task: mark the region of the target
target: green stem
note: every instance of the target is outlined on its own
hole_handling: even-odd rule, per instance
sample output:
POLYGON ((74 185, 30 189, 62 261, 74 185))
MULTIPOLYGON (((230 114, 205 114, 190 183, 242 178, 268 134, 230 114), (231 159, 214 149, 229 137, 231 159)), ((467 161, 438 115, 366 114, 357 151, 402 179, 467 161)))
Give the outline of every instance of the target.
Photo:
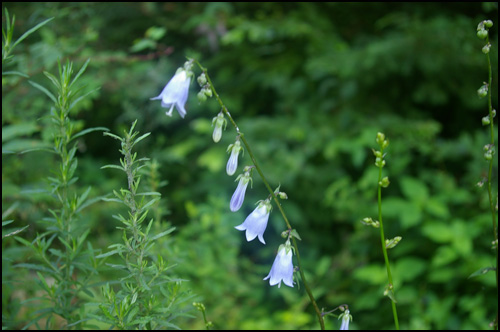
MULTIPOLYGON (((204 73, 213 93, 226 116, 227 116, 239 135, 256 169, 279 210, 287 226, 288 230, 292 230, 291 225, 277 197, 265 177, 245 137, 243 133, 240 132, 239 128, 219 96, 207 72, 207 69, 202 66, 197 60, 193 59, 193 60, 204 73)), ((292 236, 292 243, 294 248, 301 277, 304 286, 316 313, 321 329, 324 330, 325 328, 323 317, 304 275, 300 258, 300 256, 296 240, 292 236)))
MULTIPOLYGON (((494 157, 489 162, 488 178, 487 182, 487 186, 490 208, 492 218, 493 232, 495 248, 495 254, 496 258, 495 261, 497 265, 495 268, 496 278, 495 277, 496 283, 497 293, 498 295, 498 248, 497 217, 493 195, 492 190, 492 177, 493 165, 494 157)), ((488 105, 490 124, 490 143, 493 149, 495 145, 494 128, 494 124, 493 120, 494 118, 492 104, 492 73, 490 57, 489 53, 487 53, 488 73, 488 105)), ((497 311, 497 316, 494 323, 494 329, 498 329, 498 309, 497 311)), ((489 44, 489 38, 488 36, 485 43, 489 44)))
MULTIPOLYGON (((378 186, 378 215, 380 227, 380 233, 382 249, 388 277, 389 285, 388 292, 394 293, 394 285, 387 251, 384 232, 382 216, 382 193, 381 195, 382 187, 381 183, 382 179, 382 170, 383 166, 382 163, 379 167, 378 186)), ((395 326, 398 331, 399 329, 399 324, 396 305, 395 299, 390 296, 392 308, 395 326)), ((382 156, 383 154, 383 146, 381 149, 382 156)))

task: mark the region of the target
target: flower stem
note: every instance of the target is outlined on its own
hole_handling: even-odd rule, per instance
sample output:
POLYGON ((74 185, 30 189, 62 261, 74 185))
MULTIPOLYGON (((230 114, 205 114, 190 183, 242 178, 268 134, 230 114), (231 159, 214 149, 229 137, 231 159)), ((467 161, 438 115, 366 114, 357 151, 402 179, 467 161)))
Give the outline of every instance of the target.
MULTIPOLYGON (((496 279, 495 277, 497 292, 498 295, 498 248, 497 215, 492 190, 492 177, 494 158, 489 161, 489 166, 487 183, 487 187, 490 207, 492 219, 494 242, 495 252, 496 259, 495 260, 497 266, 495 267, 496 279)), ((490 144, 493 148, 495 145, 494 129, 494 125, 493 118, 494 118, 492 104, 492 73, 490 57, 489 52, 485 55, 487 56, 488 70, 488 107, 490 123, 490 144)), ((494 323, 494 329, 498 329, 498 309, 497 311, 497 316, 494 323)), ((489 44, 489 35, 486 39, 486 44, 489 44)))
MULTIPOLYGON (((392 295, 389 297, 391 301, 394 320, 395 326, 398 331, 399 329, 399 324, 396 305, 396 301, 394 297, 394 287, 387 250, 386 245, 383 225, 382 214, 382 169, 384 164, 380 162, 379 166, 378 187, 378 215, 380 227, 380 233, 382 249, 387 272, 388 279, 389 283, 389 287, 387 291, 392 295)), ((381 154, 383 154, 384 147, 381 145, 381 154)))
MULTIPOLYGON (((248 143, 243 133, 240 132, 239 128, 219 96, 207 72, 207 69, 202 66, 196 59, 192 59, 204 73, 213 93, 222 109, 224 113, 229 119, 232 124, 235 128, 253 163, 264 184, 275 202, 284 220, 289 231, 293 230, 290 223, 276 195, 266 179, 262 170, 257 162, 249 144, 248 143)), ((321 329, 324 330, 325 328, 323 317, 304 275, 300 259, 300 256, 296 240, 292 236, 292 243, 294 247, 300 274, 302 279, 302 281, 308 295, 316 313, 321 329)))

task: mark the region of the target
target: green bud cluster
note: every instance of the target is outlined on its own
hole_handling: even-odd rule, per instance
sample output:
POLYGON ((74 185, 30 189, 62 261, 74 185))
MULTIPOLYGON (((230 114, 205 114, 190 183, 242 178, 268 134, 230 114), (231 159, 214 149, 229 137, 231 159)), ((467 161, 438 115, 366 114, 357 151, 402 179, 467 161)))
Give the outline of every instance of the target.
POLYGON ((205 73, 202 73, 197 79, 197 81, 201 88, 200 92, 197 95, 199 102, 203 102, 207 100, 207 98, 213 97, 213 93, 211 88, 210 85, 207 80, 205 73))
POLYGON ((491 119, 489 115, 488 115, 482 118, 482 125, 486 126, 490 124, 492 120, 496 115, 496 111, 494 108, 491 113, 491 119))
MULTIPOLYGON (((380 146, 381 150, 379 151, 373 150, 373 152, 376 158, 375 163, 377 167, 381 168, 385 166, 386 162, 384 159, 385 155, 383 152, 385 148, 389 145, 389 141, 386 139, 384 134, 379 132, 380 133, 377 133, 376 141, 379 146, 380 146)), ((386 181, 388 186, 389 180, 388 182, 388 178, 386 181)))
POLYGON ((401 241, 402 237, 398 236, 394 237, 396 238, 390 239, 386 239, 385 242, 386 248, 389 249, 393 248, 401 241))
POLYGON ((379 221, 375 221, 371 218, 367 217, 368 218, 363 218, 361 221, 364 225, 371 226, 375 228, 379 228, 380 226, 380 225, 379 221))
POLYGON ((493 26, 493 22, 490 20, 482 20, 478 25, 477 30, 477 34, 478 38, 483 39, 487 38, 488 36, 488 29, 492 27, 493 26))
POLYGON ((495 155, 495 149, 494 145, 490 144, 488 144, 483 147, 484 152, 484 157, 486 161, 491 161, 493 158, 494 153, 495 155))

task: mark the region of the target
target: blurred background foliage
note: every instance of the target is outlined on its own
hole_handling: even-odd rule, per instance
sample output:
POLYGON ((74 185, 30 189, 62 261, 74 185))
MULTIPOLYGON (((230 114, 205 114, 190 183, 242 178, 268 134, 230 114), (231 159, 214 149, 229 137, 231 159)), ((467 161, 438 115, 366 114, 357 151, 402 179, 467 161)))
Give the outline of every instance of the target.
MULTIPOLYGON (((488 141, 487 129, 481 127, 481 118, 487 114, 486 100, 477 98, 476 90, 487 80, 487 64, 475 31, 479 20, 492 19, 495 25, 490 31, 495 91, 498 84, 497 3, 166 3, 2 3, 16 18, 16 36, 49 17, 55 18, 16 47, 14 63, 7 69, 21 71, 30 77, 8 76, 2 78, 2 149, 17 152, 47 144, 51 138, 46 121, 50 110, 47 98, 27 82, 47 83, 42 71, 55 72, 58 59, 70 59, 79 67, 90 57, 91 63, 82 79, 89 91, 99 87, 72 113, 80 129, 103 126, 118 134, 139 118, 137 129, 153 134, 137 146, 139 156, 155 159, 156 184, 164 198, 155 209, 156 228, 177 227, 176 232, 156 248, 169 262, 178 264, 173 271, 207 308, 208 319, 221 329, 290 329, 319 327, 303 288, 271 287, 261 279, 269 273, 285 225, 276 209, 271 215, 265 237, 267 246, 245 240, 243 234, 234 229, 254 208, 254 203, 268 195, 257 175, 241 211, 232 214, 227 206, 237 183, 225 174, 226 148, 236 137, 229 125, 218 145, 211 140, 211 119, 220 111, 214 99, 199 105, 196 96, 197 83, 192 83, 186 118, 165 116, 159 102, 152 101, 188 56, 197 58, 208 69, 214 85, 248 139, 270 183, 289 194, 283 206, 303 241, 299 243, 304 269, 320 307, 328 310, 343 303, 350 305, 354 329, 385 329, 394 327, 389 300, 382 295, 386 280, 378 230, 361 225, 362 217, 376 217, 376 169, 372 152, 377 131, 384 132, 390 141, 385 170, 392 183, 382 194, 386 237, 403 236, 402 243, 390 251, 401 327, 407 329, 486 329, 497 313, 494 273, 468 279, 478 269, 494 265, 491 219, 486 191, 475 186, 487 172, 481 149, 488 141)), ((51 200, 39 193, 56 162, 52 155, 39 152, 2 156, 2 202, 4 210, 16 203, 12 216, 15 227, 31 226, 20 235, 31 241, 41 229, 38 222, 45 217, 51 200)), ((20 303, 36 293, 32 272, 11 267, 18 262, 30 262, 30 253, 10 238, 2 242, 2 274, 12 282, 2 286, 2 314, 9 327, 23 327, 34 308, 20 303)), ((126 185, 119 173, 100 169, 104 164, 117 163, 119 145, 96 131, 80 140, 78 177, 82 192, 91 185, 94 198, 126 185)), ((105 249, 121 239, 112 215, 123 209, 112 202, 99 202, 85 211, 94 248, 105 249)), ((196 317, 177 324, 184 328, 204 328, 199 312, 196 317)), ((327 328, 339 328, 338 320, 327 317, 327 328)), ((246 153, 239 165, 251 164, 246 153)), ((497 94, 493 93, 493 108, 498 104, 497 94)), ((102 271, 101 280, 113 271, 102 271)))

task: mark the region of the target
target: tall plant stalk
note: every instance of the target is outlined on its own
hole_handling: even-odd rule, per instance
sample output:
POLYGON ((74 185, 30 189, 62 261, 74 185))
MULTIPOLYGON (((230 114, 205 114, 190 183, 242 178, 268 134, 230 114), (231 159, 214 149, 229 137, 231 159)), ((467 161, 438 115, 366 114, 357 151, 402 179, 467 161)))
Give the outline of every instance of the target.
MULTIPOLYGON (((284 220, 287 227, 287 232, 291 233, 293 229, 288 218, 285 213, 274 190, 272 189, 255 157, 249 144, 242 131, 240 131, 239 127, 222 101, 214 86, 206 69, 197 60, 193 59, 191 60, 195 62, 205 75, 208 83, 224 114, 229 120, 237 132, 254 166, 262 180, 270 195, 276 204, 284 220)), ((301 261, 296 239, 293 235, 288 237, 292 239, 292 243, 297 260, 298 270, 302 280, 304 287, 313 307, 321 329, 324 330, 325 328, 322 312, 317 304, 313 294, 304 274, 301 261)))

